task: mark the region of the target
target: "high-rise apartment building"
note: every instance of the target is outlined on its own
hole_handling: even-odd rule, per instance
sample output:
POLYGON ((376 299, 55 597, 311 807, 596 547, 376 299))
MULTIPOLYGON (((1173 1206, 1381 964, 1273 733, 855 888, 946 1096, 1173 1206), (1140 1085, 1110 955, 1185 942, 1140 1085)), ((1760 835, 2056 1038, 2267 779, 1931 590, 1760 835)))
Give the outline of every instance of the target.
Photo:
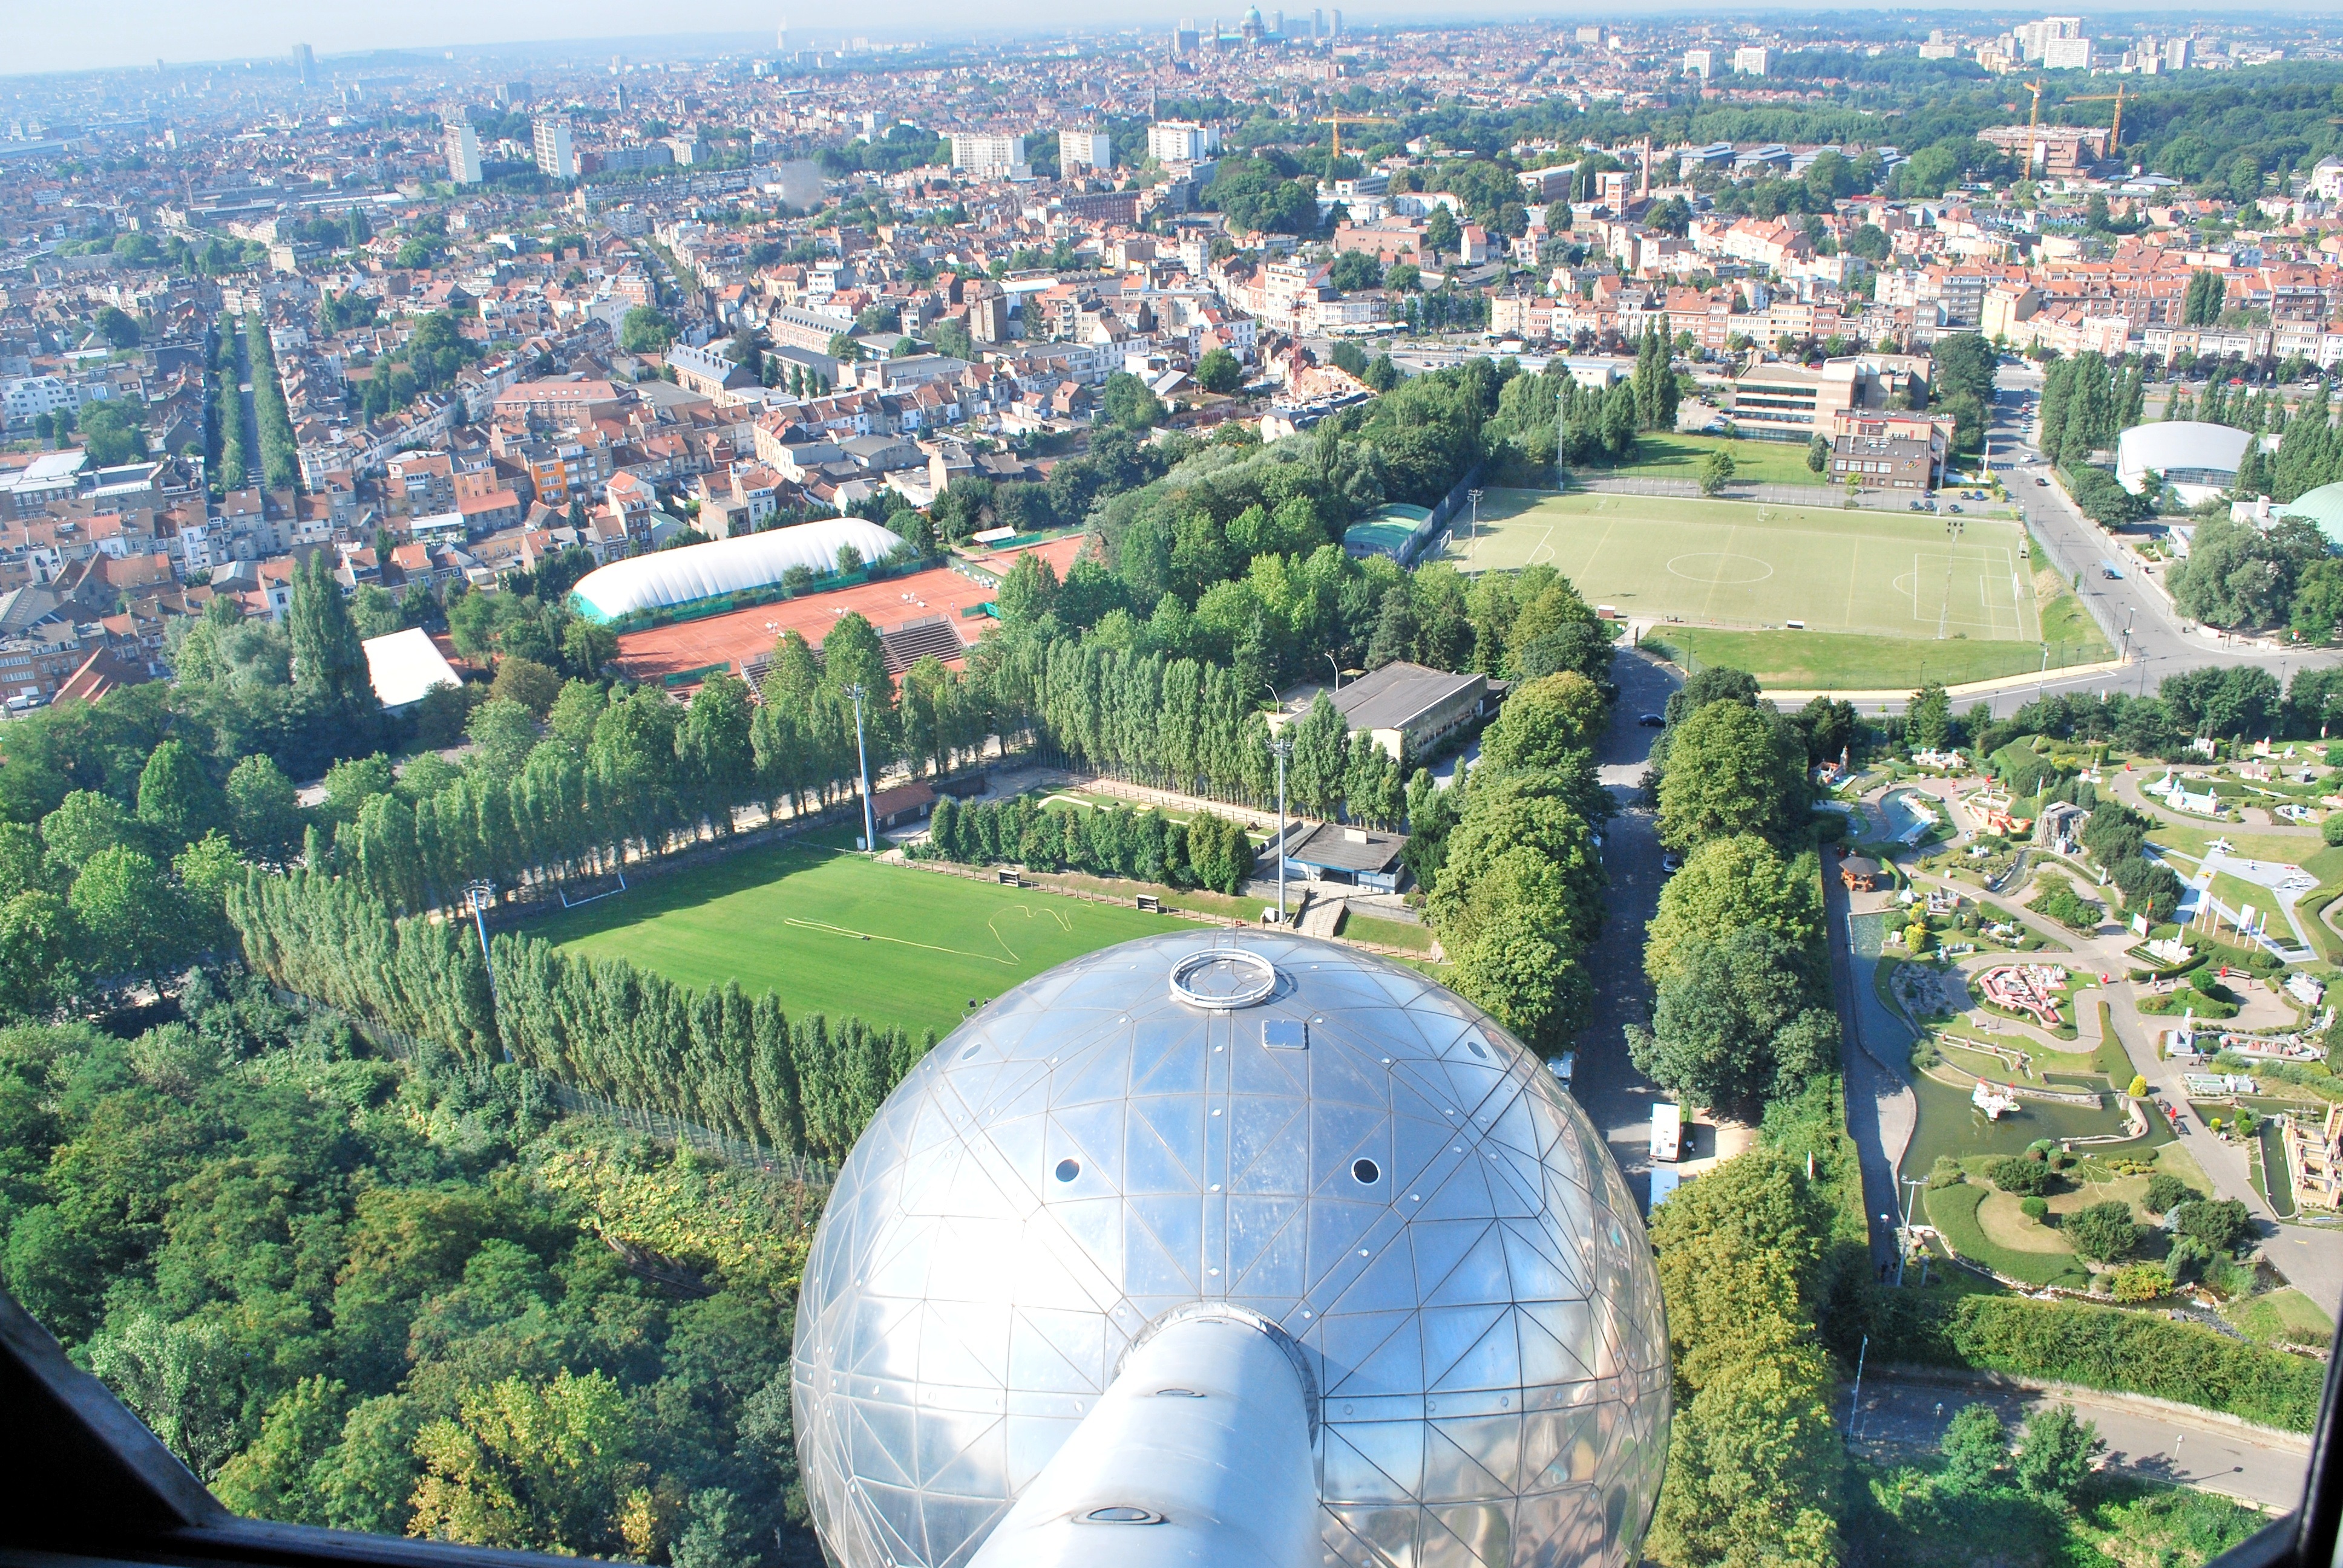
POLYGON ((570 125, 565 120, 555 118, 538 118, 533 124, 534 160, 539 171, 550 177, 560 179, 575 178, 578 173, 570 125))
POLYGON ((458 118, 447 122, 444 137, 444 146, 450 180, 458 185, 478 185, 482 179, 480 155, 476 131, 467 119, 458 118))
POLYGON ((299 84, 305 87, 316 85, 317 75, 316 62, 312 46, 305 42, 295 45, 292 52, 292 61, 299 84))
POLYGON ((981 177, 1005 177, 1026 162, 1023 136, 991 134, 954 133, 950 136, 952 168, 969 171, 981 177))
POLYGON ((2041 57, 2041 63, 2046 69, 2091 69, 2094 63, 2094 40, 2087 37, 2062 37, 2046 41, 2041 57))
POLYGON ((1151 124, 1149 130, 1149 156, 1161 163, 1195 163, 1209 158, 1221 149, 1222 139, 1219 128, 1190 121, 1166 121, 1151 124))
POLYGON ((1715 52, 1712 49, 1701 48, 1686 50, 1683 61, 1683 68, 1685 74, 1704 80, 1712 79, 1715 73, 1715 52))
POLYGON ((2083 24, 2080 16, 2052 16, 2020 25, 2015 31, 2021 58, 2028 62, 2043 62, 2049 43, 2083 38, 2083 24))
POLYGON ((1061 128, 1059 137, 1059 157, 1061 175, 1071 178, 1077 170, 1103 170, 1114 167, 1114 155, 1111 137, 1103 129, 1084 126, 1061 128))
POLYGON ((1733 71, 1738 75, 1764 76, 1768 74, 1770 53, 1765 46, 1741 46, 1735 50, 1732 62, 1733 71))

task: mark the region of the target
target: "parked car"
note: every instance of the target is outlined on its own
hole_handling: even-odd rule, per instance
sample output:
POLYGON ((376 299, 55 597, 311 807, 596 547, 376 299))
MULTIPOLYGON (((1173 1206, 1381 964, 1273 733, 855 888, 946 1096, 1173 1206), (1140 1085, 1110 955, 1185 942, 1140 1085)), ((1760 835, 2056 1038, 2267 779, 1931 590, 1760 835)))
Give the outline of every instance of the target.
POLYGON ((2034 480, 2037 487, 2047 487, 2049 481, 2045 477, 2038 477, 2034 480))
POLYGON ((1664 856, 1663 865, 1664 871, 1672 873, 1681 869, 1685 859, 1682 853, 1671 850, 1664 856))
POLYGON ((1641 727, 1656 729, 1664 727, 1664 719, 1660 714, 1646 712, 1639 717, 1638 723, 1641 727))

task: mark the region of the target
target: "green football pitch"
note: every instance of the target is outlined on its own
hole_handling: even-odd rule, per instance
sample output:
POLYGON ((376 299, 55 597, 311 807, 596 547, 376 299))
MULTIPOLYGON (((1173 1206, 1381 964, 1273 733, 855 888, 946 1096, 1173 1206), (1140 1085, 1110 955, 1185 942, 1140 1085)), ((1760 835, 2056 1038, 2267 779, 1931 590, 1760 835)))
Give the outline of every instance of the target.
POLYGON ((1909 638, 1962 637, 1981 640, 2037 641, 2041 634, 2022 524, 2010 520, 1965 517, 1956 538, 1941 516, 1602 493, 1488 490, 1481 500, 1477 538, 1451 539, 1445 558, 1468 574, 1549 563, 1572 580, 1585 598, 1632 618, 1730 627, 1779 627, 1799 620, 1809 629, 1909 638))
POLYGON ((735 980, 751 996, 770 989, 792 1015, 803 1010, 946 1033, 960 1021, 971 1000, 980 1003, 1071 958, 1123 940, 1181 928, 1177 919, 866 859, 859 855, 792 843, 745 850, 690 871, 644 879, 626 891, 528 925, 527 933, 597 958, 622 958, 682 983, 703 988, 735 980))

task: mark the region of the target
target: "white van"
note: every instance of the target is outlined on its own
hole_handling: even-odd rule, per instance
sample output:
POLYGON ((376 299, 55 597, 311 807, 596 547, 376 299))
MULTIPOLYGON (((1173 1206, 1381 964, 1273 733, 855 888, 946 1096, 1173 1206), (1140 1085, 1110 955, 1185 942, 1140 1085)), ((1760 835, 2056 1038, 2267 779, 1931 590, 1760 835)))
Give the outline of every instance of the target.
POLYGON ((1675 1162, 1681 1159, 1682 1130, 1682 1107, 1677 1103, 1661 1102, 1653 1107, 1649 1151, 1650 1158, 1656 1161, 1675 1162))

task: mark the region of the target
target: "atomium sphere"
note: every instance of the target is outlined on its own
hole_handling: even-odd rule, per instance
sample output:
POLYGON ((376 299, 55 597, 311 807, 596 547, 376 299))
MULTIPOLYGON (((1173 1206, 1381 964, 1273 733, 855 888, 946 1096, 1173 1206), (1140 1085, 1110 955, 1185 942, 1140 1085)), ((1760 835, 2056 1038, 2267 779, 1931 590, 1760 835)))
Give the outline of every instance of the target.
POLYGON ((1416 972, 1346 947, 1272 933, 1193 930, 1103 949, 1003 995, 938 1046, 891 1094, 840 1171, 804 1276, 791 1367, 801 1470, 820 1537, 845 1568, 961 1565, 1074 1432, 1151 1328, 1210 1302, 1263 1323, 1305 1365, 1323 1562, 1376 1565, 1632 1563, 1659 1492, 1671 1406, 1662 1295, 1635 1205, 1597 1131, 1536 1059, 1487 1016, 1416 972))

